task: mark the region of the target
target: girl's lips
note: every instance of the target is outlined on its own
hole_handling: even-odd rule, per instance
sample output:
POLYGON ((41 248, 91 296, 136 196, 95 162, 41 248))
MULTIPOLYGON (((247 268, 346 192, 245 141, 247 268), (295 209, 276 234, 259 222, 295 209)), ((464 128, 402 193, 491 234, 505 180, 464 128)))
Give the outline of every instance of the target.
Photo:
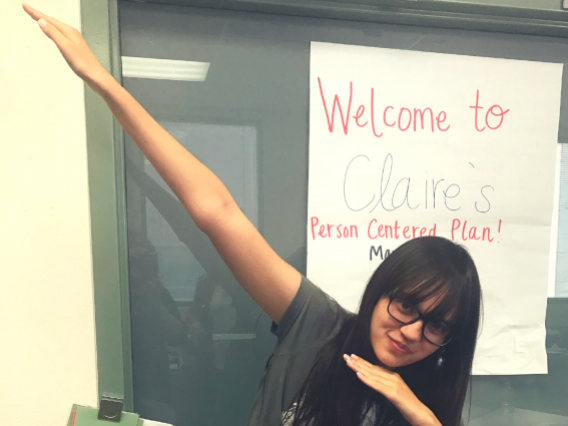
POLYGON ((400 354, 403 355, 409 354, 411 353, 408 347, 399 343, 394 340, 389 336, 389 339, 391 344, 391 348, 393 348, 395 352, 400 354))

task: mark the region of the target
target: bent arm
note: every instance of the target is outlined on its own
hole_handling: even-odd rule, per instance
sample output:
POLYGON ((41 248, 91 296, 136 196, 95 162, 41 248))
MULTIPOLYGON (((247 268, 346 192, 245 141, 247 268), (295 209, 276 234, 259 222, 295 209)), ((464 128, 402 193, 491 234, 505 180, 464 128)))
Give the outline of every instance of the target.
POLYGON ((191 154, 161 126, 144 109, 99 63, 77 30, 28 6, 23 6, 27 13, 39 23, 44 33, 54 42, 73 71, 103 98, 116 118, 177 196, 198 227, 206 233, 223 259, 242 286, 273 320, 278 323, 297 292, 301 281, 300 273, 279 257, 241 211, 225 186, 216 175, 191 154))

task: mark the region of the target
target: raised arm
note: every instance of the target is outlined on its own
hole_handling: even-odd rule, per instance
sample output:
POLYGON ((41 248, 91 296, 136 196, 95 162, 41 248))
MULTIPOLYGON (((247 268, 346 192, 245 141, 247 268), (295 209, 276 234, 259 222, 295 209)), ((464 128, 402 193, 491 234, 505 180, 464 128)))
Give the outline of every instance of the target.
POLYGON ((38 23, 45 34, 54 42, 73 71, 103 98, 119 122, 175 193, 198 227, 208 235, 217 250, 241 285, 274 321, 278 323, 297 292, 301 280, 300 273, 278 256, 241 211, 223 183, 152 118, 134 98, 105 70, 86 44, 79 31, 24 4, 24 10, 38 23))

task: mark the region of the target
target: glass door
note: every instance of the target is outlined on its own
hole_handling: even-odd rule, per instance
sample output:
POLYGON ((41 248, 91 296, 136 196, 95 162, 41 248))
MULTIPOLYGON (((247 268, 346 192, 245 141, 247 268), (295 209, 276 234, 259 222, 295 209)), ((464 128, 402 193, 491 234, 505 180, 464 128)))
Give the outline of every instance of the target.
MULTIPOLYGON (((124 85, 158 121, 223 180, 243 210, 277 252, 301 272, 305 274, 308 164, 308 89, 310 41, 314 41, 481 56, 561 62, 568 61, 568 42, 563 39, 295 17, 129 2, 120 2, 121 49, 123 58, 124 85)), ((270 334, 270 320, 238 285, 204 234, 196 228, 183 207, 128 137, 126 143, 127 203, 130 265, 135 409, 142 417, 181 426, 244 425, 265 366, 276 339, 270 334)), ((568 305, 565 298, 549 302, 548 322, 549 374, 541 376, 494 376, 474 377, 470 403, 463 417, 471 425, 486 425, 498 423, 503 404, 511 402, 517 410, 524 410, 528 424, 568 424, 568 305)))

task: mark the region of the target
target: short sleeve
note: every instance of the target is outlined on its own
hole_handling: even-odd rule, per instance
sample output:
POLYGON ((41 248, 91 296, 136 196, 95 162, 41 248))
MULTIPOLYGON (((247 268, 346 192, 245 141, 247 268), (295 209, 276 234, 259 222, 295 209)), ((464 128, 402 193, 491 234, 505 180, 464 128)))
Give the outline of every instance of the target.
POLYGON ((271 330, 278 339, 278 345, 274 354, 283 355, 310 349, 338 332, 341 325, 349 314, 330 296, 302 275, 301 284, 297 294, 283 316, 279 324, 273 324, 271 330))

